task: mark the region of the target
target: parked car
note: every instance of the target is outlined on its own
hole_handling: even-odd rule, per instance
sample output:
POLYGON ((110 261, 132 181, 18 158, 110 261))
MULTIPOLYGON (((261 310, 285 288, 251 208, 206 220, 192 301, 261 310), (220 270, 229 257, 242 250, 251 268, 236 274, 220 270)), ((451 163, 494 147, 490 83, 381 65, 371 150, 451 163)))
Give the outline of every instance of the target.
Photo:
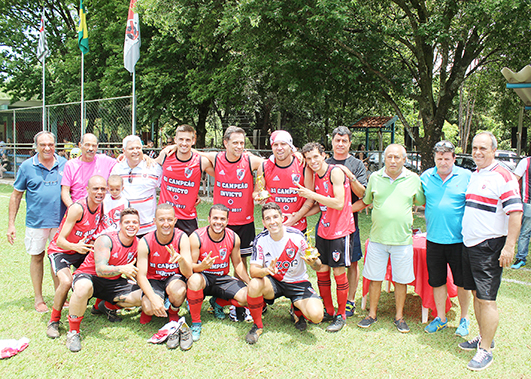
POLYGON ((419 174, 422 172, 421 161, 421 157, 419 154, 409 153, 406 158, 406 162, 404 164, 405 167, 410 170, 414 172, 419 174))
MULTIPOLYGON (((472 157, 470 154, 456 154, 456 159, 455 163, 456 165, 464 168, 469 170, 473 172, 477 169, 477 166, 472 157)), ((507 169, 512 172, 514 171, 515 167, 511 167, 510 162, 501 160, 497 161, 507 169)))
POLYGON ((498 161, 502 161, 512 171, 515 169, 519 158, 517 154, 511 151, 502 150, 498 150, 495 152, 495 156, 498 161))

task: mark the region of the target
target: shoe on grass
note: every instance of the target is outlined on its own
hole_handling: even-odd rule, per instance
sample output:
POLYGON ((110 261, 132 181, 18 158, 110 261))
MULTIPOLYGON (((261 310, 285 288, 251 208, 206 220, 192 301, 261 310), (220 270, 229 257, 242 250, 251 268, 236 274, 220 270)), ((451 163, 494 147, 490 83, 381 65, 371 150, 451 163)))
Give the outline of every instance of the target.
POLYGON ((253 324, 253 326, 248 333, 245 338, 247 343, 250 344, 254 344, 258 341, 259 337, 262 333, 263 332, 263 328, 258 328, 256 324, 253 324))
POLYGON ((455 334, 463 337, 469 334, 469 328, 470 322, 468 319, 464 318, 463 317, 460 321, 458 328, 456 330, 455 334))
POLYGON ((169 349, 175 349, 180 343, 180 329, 176 329, 174 332, 167 337, 166 346, 169 349))
POLYGON ((342 315, 336 315, 333 320, 328 326, 325 330, 332 333, 340 331, 346 324, 346 322, 342 315))
POLYGON ((524 260, 518 259, 517 259, 515 263, 510 267, 513 269, 519 269, 527 264, 526 263, 524 260))
POLYGON ((98 306, 99 311, 103 314, 105 314, 110 322, 121 322, 122 318, 117 315, 117 310, 112 310, 107 308, 104 301, 102 301, 98 306))
POLYGON ((216 299, 215 297, 211 297, 209 301, 210 304, 213 310, 213 312, 216 318, 221 320, 225 319, 226 316, 223 310, 223 307, 216 303, 216 299))
MULTIPOLYGON (((458 345, 461 349, 469 351, 472 350, 477 350, 480 344, 481 340, 481 336, 476 336, 474 339, 460 343, 458 345)), ((494 350, 495 344, 494 340, 492 340, 490 348, 494 350)))
POLYGON ((402 318, 398 320, 394 319, 394 324, 399 332, 404 333, 408 333, 410 330, 407 324, 403 318, 402 318))
POLYGON ((60 336, 59 327, 59 321, 50 321, 47 326, 46 335, 50 338, 54 339, 59 337, 60 336))
POLYGON ((294 316, 295 319, 299 318, 296 320, 295 325, 294 323, 296 329, 302 332, 306 330, 307 328, 307 323, 305 318, 304 317, 304 316, 299 317, 295 315, 294 316))
POLYGON ((346 309, 346 317, 348 318, 354 316, 355 311, 356 307, 355 303, 356 302, 347 300, 346 309))
POLYGON ((493 356, 492 352, 490 352, 482 348, 478 348, 477 352, 470 362, 468 363, 467 368, 474 371, 480 371, 486 368, 491 364, 493 360, 493 356))
POLYGON ((444 322, 441 321, 440 317, 436 317, 425 329, 425 332, 431 334, 443 329, 447 328, 448 320, 444 322))
POLYGON ((186 351, 191 349, 193 342, 193 338, 191 329, 190 329, 186 323, 184 323, 180 330, 180 347, 182 351, 186 351))
POLYGON ((324 312, 324 314, 323 318, 321 322, 330 322, 334 320, 334 315, 332 314, 327 313, 326 309, 324 312))
POLYGON ((194 343, 200 339, 202 326, 201 323, 192 323, 191 329, 192 339, 194 343))
POLYGON ((67 333, 66 346, 71 352, 77 352, 81 350, 80 334, 77 331, 73 330, 74 331, 70 331, 67 333))
POLYGON ((359 327, 364 328, 368 328, 372 325, 377 322, 377 317, 375 318, 369 317, 371 316, 367 316, 356 325, 359 327))

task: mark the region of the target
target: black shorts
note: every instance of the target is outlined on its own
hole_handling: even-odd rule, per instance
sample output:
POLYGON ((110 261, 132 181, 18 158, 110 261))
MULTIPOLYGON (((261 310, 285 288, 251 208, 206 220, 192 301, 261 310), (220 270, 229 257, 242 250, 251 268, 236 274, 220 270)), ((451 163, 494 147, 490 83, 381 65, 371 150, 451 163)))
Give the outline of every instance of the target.
POLYGON ((134 291, 133 285, 128 280, 121 277, 116 279, 103 278, 98 276, 85 273, 78 273, 74 275, 72 286, 73 291, 77 281, 83 279, 89 279, 92 283, 93 289, 93 293, 92 297, 98 298, 114 304, 118 302, 113 301, 118 297, 130 295, 129 294, 134 291))
POLYGON ((194 231, 198 229, 198 225, 197 218, 193 219, 181 220, 177 220, 176 225, 174 226, 185 232, 188 236, 192 234, 194 231))
MULTIPOLYGON (((274 299, 278 298, 282 296, 290 299, 292 303, 302 300, 310 298, 321 298, 312 287, 311 283, 308 281, 304 281, 292 283, 282 282, 269 275, 264 278, 268 278, 273 288, 274 292, 274 299)), ((269 301, 265 302, 273 303, 269 301)))
POLYGON ((185 283, 186 283, 185 277, 180 274, 176 274, 164 279, 160 280, 156 279, 148 279, 149 282, 152 288, 156 295, 163 299, 167 298, 167 294, 166 289, 172 281, 176 280, 180 280, 185 283))
POLYGON ((478 299, 485 300, 495 301, 501 280, 503 269, 499 264, 499 258, 507 237, 503 236, 497 238, 485 240, 477 245, 470 247, 464 246, 463 253, 463 278, 465 290, 475 290, 478 299))
POLYGON ((452 272, 454 284, 459 287, 463 287, 463 278, 462 257, 463 243, 449 244, 440 244, 431 242, 428 240, 426 245, 427 249, 427 253, 426 257, 429 276, 429 286, 436 288, 445 285, 447 282, 447 265, 449 265, 452 272))
POLYGON ((237 292, 246 287, 244 282, 231 276, 227 275, 220 276, 212 274, 206 273, 201 273, 206 282, 206 286, 203 291, 205 296, 212 296, 226 300, 234 299, 237 292))
POLYGON ((320 256, 321 263, 330 267, 349 267, 351 264, 351 242, 353 234, 341 238, 329 240, 316 235, 316 248, 318 249, 320 256))
POLYGON ((66 268, 70 269, 72 265, 76 268, 79 268, 85 259, 88 254, 81 254, 76 252, 71 254, 63 253, 53 253, 48 255, 51 265, 53 272, 56 274, 62 269, 66 268))
POLYGON ((228 227, 235 232, 239 236, 240 240, 240 253, 242 257, 246 256, 250 256, 252 253, 252 249, 251 247, 256 235, 254 222, 250 222, 252 223, 241 225, 228 225, 228 227))
POLYGON ((356 228, 356 231, 350 235, 351 248, 350 249, 350 259, 351 263, 357 262, 361 259, 363 255, 361 245, 359 230, 359 228, 356 228))

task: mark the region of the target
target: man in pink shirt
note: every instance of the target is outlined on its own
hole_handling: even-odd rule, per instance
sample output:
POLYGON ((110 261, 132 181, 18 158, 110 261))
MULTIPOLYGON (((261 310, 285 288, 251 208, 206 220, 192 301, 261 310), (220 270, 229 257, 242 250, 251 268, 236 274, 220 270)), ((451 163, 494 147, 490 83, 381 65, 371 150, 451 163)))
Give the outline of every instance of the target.
POLYGON ((88 133, 81 138, 79 145, 82 153, 79 158, 69 160, 65 165, 64 172, 61 184, 61 197, 65 205, 68 207, 74 202, 88 195, 86 189, 89 180, 92 176, 99 175, 107 180, 113 167, 116 163, 115 159, 103 154, 97 154, 98 146, 98 139, 94 134, 88 133))

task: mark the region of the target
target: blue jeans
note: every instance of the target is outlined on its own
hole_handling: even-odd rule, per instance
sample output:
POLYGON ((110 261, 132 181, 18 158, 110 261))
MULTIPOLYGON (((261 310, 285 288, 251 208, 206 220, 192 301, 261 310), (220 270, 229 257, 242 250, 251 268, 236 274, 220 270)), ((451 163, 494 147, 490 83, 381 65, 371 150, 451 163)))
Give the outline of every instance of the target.
POLYGON ((531 234, 531 204, 523 203, 523 212, 522 223, 519 237, 518 242, 518 248, 516 258, 522 260, 526 263, 526 256, 527 258, 531 234))

